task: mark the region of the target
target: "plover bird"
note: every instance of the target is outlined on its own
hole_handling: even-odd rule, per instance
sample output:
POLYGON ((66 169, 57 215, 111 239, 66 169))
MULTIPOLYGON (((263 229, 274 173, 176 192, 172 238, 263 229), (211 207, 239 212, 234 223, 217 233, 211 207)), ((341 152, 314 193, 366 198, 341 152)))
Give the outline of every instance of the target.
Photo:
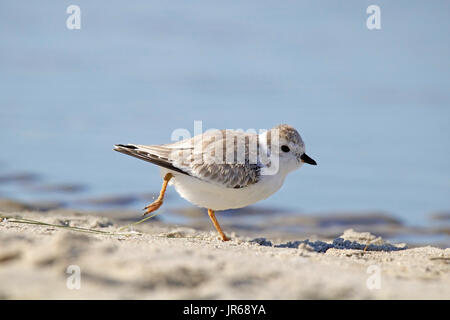
POLYGON ((163 203, 165 193, 168 185, 173 185, 180 196, 193 204, 208 210, 209 216, 223 241, 229 240, 221 228, 215 216, 215 211, 241 208, 267 198, 281 188, 287 175, 291 172, 301 167, 303 163, 316 166, 316 162, 305 153, 305 145, 299 133, 291 126, 283 124, 259 134, 233 130, 224 130, 208 131, 202 134, 170 144, 154 145, 117 144, 113 150, 153 163, 161 167, 163 182, 159 197, 152 203, 145 207, 145 215, 157 210, 163 203))

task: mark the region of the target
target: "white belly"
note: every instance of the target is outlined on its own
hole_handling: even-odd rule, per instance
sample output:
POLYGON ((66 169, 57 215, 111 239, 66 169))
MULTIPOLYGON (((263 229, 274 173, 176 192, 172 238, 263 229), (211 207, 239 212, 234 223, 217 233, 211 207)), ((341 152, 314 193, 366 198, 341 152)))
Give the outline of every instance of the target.
POLYGON ((262 176, 260 180, 255 184, 242 188, 237 189, 231 188, 227 188, 211 183, 205 182, 191 176, 164 169, 162 171, 163 176, 170 171, 174 176, 170 181, 169 185, 173 185, 182 198, 200 207, 211 209, 217 211, 244 207, 259 201, 265 199, 280 189, 284 181, 285 175, 272 175, 262 176))

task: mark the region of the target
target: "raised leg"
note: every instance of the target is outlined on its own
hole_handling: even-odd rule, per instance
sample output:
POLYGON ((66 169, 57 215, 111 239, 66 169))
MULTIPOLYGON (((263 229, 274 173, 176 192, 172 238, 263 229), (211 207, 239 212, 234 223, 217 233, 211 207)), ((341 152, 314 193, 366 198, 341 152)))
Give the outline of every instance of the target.
POLYGON ((144 216, 148 214, 157 210, 163 203, 164 196, 165 194, 168 183, 173 176, 171 173, 167 173, 164 177, 162 187, 159 195, 157 199, 152 203, 144 208, 145 212, 143 215, 144 216))
POLYGON ((227 241, 231 239, 227 237, 222 230, 215 216, 214 210, 208 209, 208 214, 214 225, 216 229, 220 235, 222 239, 222 241, 227 241))

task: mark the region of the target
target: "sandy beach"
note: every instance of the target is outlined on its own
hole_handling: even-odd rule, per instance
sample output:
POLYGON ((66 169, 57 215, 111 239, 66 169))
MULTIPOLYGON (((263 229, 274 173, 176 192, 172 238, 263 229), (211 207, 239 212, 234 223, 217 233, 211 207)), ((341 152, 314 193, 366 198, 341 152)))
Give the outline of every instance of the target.
POLYGON ((152 219, 135 227, 120 228, 127 224, 118 219, 101 216, 93 212, 79 212, 71 210, 57 210, 45 212, 9 210, 0 214, 4 217, 0 223, 0 299, 450 299, 450 250, 428 246, 408 248, 403 244, 388 244, 380 238, 360 230, 346 230, 339 239, 300 238, 295 241, 279 237, 255 238, 253 233, 230 233, 232 241, 220 242, 215 231, 177 226, 152 219))

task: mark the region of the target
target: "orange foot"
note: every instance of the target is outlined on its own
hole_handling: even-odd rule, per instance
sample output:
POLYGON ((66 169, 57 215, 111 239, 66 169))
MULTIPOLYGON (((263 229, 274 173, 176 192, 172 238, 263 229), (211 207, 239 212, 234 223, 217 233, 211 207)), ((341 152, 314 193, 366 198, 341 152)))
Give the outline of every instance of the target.
POLYGON ((221 234, 221 237, 222 241, 228 241, 232 239, 228 237, 224 234, 221 234))
POLYGON ((223 242, 224 241, 228 241, 231 239, 229 238, 228 238, 222 230, 215 216, 214 210, 208 209, 208 214, 214 225, 220 236, 223 242))
POLYGON ((161 200, 157 200, 152 203, 144 208, 145 211, 143 215, 144 216, 153 212, 160 208, 163 203, 163 201, 161 200))
POLYGON ((144 216, 155 211, 160 208, 163 203, 163 201, 168 183, 173 176, 171 173, 167 173, 164 177, 163 182, 163 184, 159 195, 157 199, 152 203, 144 208, 145 212, 143 215, 144 216))

